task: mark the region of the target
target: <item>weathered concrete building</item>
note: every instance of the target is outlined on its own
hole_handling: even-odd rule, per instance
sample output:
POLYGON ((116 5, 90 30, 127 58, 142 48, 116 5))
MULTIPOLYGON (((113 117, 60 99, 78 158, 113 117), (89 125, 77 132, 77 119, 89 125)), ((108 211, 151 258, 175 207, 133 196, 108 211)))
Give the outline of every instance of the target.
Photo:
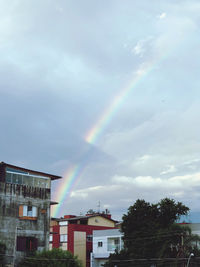
POLYGON ((0 242, 6 245, 5 259, 6 263, 12 266, 17 264, 21 258, 27 255, 34 250, 48 249, 49 245, 50 212, 51 198, 51 181, 62 178, 59 176, 53 175, 41 172, 31 170, 1 162, 0 165, 0 242))

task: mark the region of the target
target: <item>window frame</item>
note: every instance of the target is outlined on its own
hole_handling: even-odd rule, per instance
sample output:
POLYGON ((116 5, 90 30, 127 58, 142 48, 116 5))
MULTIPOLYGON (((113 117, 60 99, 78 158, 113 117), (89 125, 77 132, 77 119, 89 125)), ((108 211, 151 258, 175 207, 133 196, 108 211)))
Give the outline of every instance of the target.
POLYGON ((22 219, 37 220, 38 216, 38 208, 36 206, 26 205, 19 205, 19 218, 22 219))
POLYGON ((60 234, 60 243, 67 243, 68 241, 68 235, 66 234, 60 234))
POLYGON ((98 241, 98 247, 103 247, 103 241, 98 241))
POLYGON ((16 245, 16 251, 30 252, 33 251, 37 250, 38 246, 38 239, 34 237, 26 236, 17 236, 16 245))

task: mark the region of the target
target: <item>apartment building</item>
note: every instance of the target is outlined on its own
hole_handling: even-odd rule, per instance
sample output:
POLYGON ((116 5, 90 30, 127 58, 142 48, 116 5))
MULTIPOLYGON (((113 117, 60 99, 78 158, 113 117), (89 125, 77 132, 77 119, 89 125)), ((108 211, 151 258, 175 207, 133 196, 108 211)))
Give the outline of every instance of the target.
POLYGON ((48 249, 49 245, 50 210, 51 201, 50 197, 51 193, 51 182, 61 178, 61 176, 54 175, 42 172, 36 171, 13 165, 2 162, 0 164, 0 242, 6 244, 5 261, 8 266, 14 266, 25 256, 36 250, 48 249))
POLYGON ((93 230, 111 229, 115 227, 116 220, 111 219, 111 214, 102 214, 89 214, 84 216, 66 215, 62 218, 58 219, 52 219, 51 223, 50 238, 50 249, 56 247, 62 248, 64 250, 69 250, 80 259, 85 267, 90 267, 90 254, 92 251, 92 244, 93 230))

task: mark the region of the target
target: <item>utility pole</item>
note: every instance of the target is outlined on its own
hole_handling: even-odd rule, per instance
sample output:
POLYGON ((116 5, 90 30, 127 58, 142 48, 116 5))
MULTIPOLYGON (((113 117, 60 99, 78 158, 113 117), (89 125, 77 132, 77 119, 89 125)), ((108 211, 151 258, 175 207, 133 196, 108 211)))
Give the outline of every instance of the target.
MULTIPOLYGON (((184 237, 182 232, 181 234, 181 244, 182 256, 184 259, 185 255, 184 242, 184 237)), ((185 263, 183 263, 183 267, 185 267, 185 263)))

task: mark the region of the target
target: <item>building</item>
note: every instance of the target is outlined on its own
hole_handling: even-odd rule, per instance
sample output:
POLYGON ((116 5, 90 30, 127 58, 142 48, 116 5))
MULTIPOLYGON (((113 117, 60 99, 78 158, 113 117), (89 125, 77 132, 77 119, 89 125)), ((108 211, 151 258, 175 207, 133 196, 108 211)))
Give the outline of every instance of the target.
POLYGON ((50 249, 55 247, 57 248, 61 248, 64 250, 69 250, 81 260, 84 266, 89 267, 90 265, 90 254, 92 251, 92 236, 93 230, 111 229, 115 227, 115 221, 111 219, 111 214, 96 214, 92 214, 84 216, 66 215, 63 218, 51 220, 50 249))
POLYGON ((108 259, 111 253, 113 253, 116 251, 120 251, 123 247, 123 242, 122 238, 123 236, 119 229, 111 229, 107 230, 97 230, 93 231, 93 250, 91 254, 91 263, 90 267, 101 267, 108 259))
POLYGON ((51 200, 50 201, 51 189, 51 181, 62 178, 59 176, 53 175, 42 172, 27 169, 2 162, 0 164, 0 242, 3 242, 6 246, 6 251, 5 260, 8 265, 13 266, 23 257, 36 250, 48 249, 49 245, 50 210, 51 200))

